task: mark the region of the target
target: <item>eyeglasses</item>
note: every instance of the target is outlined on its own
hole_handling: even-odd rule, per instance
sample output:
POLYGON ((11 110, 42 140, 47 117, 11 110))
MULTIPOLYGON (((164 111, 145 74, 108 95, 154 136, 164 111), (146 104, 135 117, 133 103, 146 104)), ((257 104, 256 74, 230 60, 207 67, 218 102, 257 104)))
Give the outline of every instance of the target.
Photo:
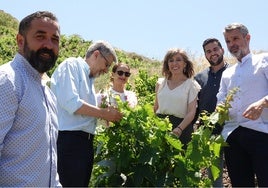
POLYGON ((109 69, 109 68, 111 65, 111 63, 109 63, 108 59, 104 56, 102 52, 99 50, 100 53, 105 60, 106 61, 106 65, 105 63, 107 69, 109 69))
POLYGON ((124 74, 125 74, 125 77, 130 77, 131 73, 130 72, 126 72, 119 70, 121 71, 117 71, 117 73, 120 77, 121 76, 124 74))

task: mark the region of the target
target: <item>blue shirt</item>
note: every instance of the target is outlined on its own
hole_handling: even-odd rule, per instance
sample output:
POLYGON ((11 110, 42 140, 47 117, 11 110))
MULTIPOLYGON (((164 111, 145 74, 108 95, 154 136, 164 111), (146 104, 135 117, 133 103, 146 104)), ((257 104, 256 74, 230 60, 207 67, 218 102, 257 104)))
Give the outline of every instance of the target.
POLYGON ((94 78, 89 77, 90 72, 90 68, 88 64, 81 57, 75 58, 71 57, 62 62, 57 68, 52 75, 51 80, 51 88, 57 98, 58 113, 59 125, 59 130, 78 130, 90 133, 95 135, 95 131, 97 123, 97 119, 94 117, 87 116, 75 114, 73 113, 77 110, 83 105, 83 102, 96 106, 96 100, 94 84, 94 78))
POLYGON ((56 146, 58 122, 57 123, 56 99, 52 92, 45 84, 42 84, 40 74, 18 53, 14 59, 10 62, 0 66, 0 187, 6 187, 10 186, 15 187, 52 187, 61 186, 59 182, 57 171, 57 163, 56 146))
POLYGON ((231 106, 232 106, 229 110, 229 114, 230 120, 226 121, 222 133, 223 137, 226 139, 239 125, 247 128, 266 133, 268 133, 268 108, 264 108, 262 113, 260 117, 256 120, 251 120, 243 117, 243 112, 253 103, 259 100, 268 95, 268 54, 259 54, 257 55, 249 54, 243 58, 241 63, 239 62, 232 66, 226 69, 223 73, 220 85, 219 93, 217 95, 218 103, 223 102, 229 91, 236 87, 240 90, 235 94, 233 102, 231 102, 231 106))

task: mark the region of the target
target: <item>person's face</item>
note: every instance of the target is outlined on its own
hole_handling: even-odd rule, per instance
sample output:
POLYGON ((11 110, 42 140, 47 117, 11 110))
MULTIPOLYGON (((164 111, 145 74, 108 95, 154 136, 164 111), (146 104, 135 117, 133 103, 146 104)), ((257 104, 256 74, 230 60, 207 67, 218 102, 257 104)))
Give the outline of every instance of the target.
POLYGON ((115 73, 114 72, 112 73, 113 81, 114 84, 123 84, 123 85, 127 83, 128 79, 131 74, 129 68, 127 66, 123 65, 122 65, 118 67, 115 73))
POLYGON ((249 53, 249 47, 250 35, 248 34, 245 36, 243 36, 241 32, 237 29, 235 30, 234 30, 227 32, 224 33, 224 37, 226 42, 227 47, 231 54, 236 57, 240 62, 241 60, 241 59, 249 53))
POLYGON ((112 55, 104 56, 104 54, 100 52, 102 51, 96 50, 93 54, 94 59, 94 63, 90 65, 90 77, 99 77, 101 75, 108 73, 109 69, 113 62, 113 57, 112 55))
POLYGON ((180 73, 183 74, 183 70, 186 66, 186 65, 185 61, 184 61, 182 56, 178 53, 176 54, 168 60, 168 66, 169 70, 172 74, 176 74, 180 73))
POLYGON ((30 27, 25 36, 18 34, 17 37, 17 41, 19 48, 20 53, 24 56, 31 65, 40 73, 46 72, 52 68, 55 64, 58 56, 59 50, 59 42, 60 36, 59 27, 58 23, 51 20, 47 18, 37 19, 33 20, 30 27))
POLYGON ((224 49, 219 46, 217 42, 212 42, 210 43, 209 43, 205 46, 204 47, 205 56, 208 61, 209 62, 211 66, 216 66, 222 63, 223 63, 223 59, 224 49))

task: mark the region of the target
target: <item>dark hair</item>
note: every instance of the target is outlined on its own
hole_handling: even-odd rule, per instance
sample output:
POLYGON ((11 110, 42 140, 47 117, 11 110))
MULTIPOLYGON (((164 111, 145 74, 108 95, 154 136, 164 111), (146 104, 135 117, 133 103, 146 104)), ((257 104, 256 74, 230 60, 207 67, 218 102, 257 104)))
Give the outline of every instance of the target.
POLYGON ((219 40, 215 38, 209 38, 204 41, 202 46, 204 51, 205 51, 205 46, 210 43, 216 42, 221 49, 222 47, 222 46, 219 40))
POLYGON ((246 26, 240 23, 232 23, 228 25, 224 28, 223 34, 224 33, 234 30, 239 30, 240 33, 245 37, 249 32, 246 26))
POLYGON ((185 51, 181 49, 177 48, 173 48, 168 50, 164 58, 163 66, 162 71, 162 75, 169 79, 171 76, 172 75, 169 69, 168 64, 169 59, 173 57, 174 55, 179 54, 182 56, 183 60, 186 64, 185 71, 184 69, 183 73, 187 78, 191 78, 194 74, 193 64, 192 61, 190 61, 185 51))
POLYGON ((48 18, 56 22, 58 22, 58 20, 56 16, 52 13, 47 11, 38 11, 36 12, 31 14, 22 19, 19 25, 19 34, 22 34, 20 35, 25 36, 30 27, 33 20, 36 19, 44 18, 48 18))

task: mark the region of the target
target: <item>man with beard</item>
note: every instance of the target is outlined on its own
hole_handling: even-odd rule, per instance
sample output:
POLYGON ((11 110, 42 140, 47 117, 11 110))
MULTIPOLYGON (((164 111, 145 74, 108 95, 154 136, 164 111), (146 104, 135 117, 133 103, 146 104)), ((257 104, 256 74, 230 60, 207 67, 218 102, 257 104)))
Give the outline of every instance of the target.
POLYGON ((217 94, 218 104, 220 105, 225 99, 229 91, 238 87, 238 91, 230 104, 231 108, 229 110, 229 120, 225 122, 222 134, 228 145, 224 149, 225 159, 228 171, 231 181, 233 187, 268 187, 268 167, 267 163, 268 155, 268 53, 253 54, 250 50, 249 45, 251 37, 247 28, 247 27, 239 23, 233 23, 226 26, 223 33, 227 47, 230 53, 236 58, 238 62, 229 68, 223 73, 220 85, 219 93, 217 94))
MULTIPOLYGON (((219 40, 215 38, 207 38, 203 43, 203 48, 206 58, 210 65, 211 66, 199 73, 195 76, 195 80, 200 84, 201 88, 198 97, 198 103, 197 116, 201 114, 201 113, 205 111, 211 113, 215 111, 216 106, 217 102, 217 98, 216 96, 219 90, 221 77, 224 70, 227 68, 228 64, 224 60, 224 50, 219 40)), ((216 124, 214 128, 212 133, 216 135, 220 134, 222 130, 222 125, 216 124)), ((219 177, 213 184, 214 187, 222 187, 222 171, 219 177)), ((223 167, 223 157, 221 154, 220 165, 221 171, 223 167)), ((208 172, 211 178, 211 174, 209 170, 208 172)), ((199 123, 202 124, 202 122, 199 123)))
POLYGON ((94 156, 93 141, 98 118, 99 118, 109 121, 117 121, 122 118, 122 114, 112 107, 104 108, 97 107, 96 96, 94 86, 94 82, 95 78, 102 74, 108 73, 109 68, 113 62, 117 62, 117 57, 115 51, 111 45, 104 41, 96 41, 89 47, 84 58, 80 57, 70 57, 63 61, 57 68, 52 75, 51 80, 51 88, 57 98, 57 103, 59 114, 59 135, 57 144, 58 148, 58 170, 61 184, 65 187, 88 187, 92 169, 94 156))
POLYGON ((0 187, 53 187, 60 186, 57 170, 57 158, 56 151, 57 129, 58 127, 55 97, 51 91, 46 85, 42 83, 42 75, 54 66, 58 55, 59 49, 60 31, 58 21, 54 14, 46 11, 39 11, 25 17, 20 23, 17 38, 18 52, 12 61, 0 66, 0 164, 0 187))

